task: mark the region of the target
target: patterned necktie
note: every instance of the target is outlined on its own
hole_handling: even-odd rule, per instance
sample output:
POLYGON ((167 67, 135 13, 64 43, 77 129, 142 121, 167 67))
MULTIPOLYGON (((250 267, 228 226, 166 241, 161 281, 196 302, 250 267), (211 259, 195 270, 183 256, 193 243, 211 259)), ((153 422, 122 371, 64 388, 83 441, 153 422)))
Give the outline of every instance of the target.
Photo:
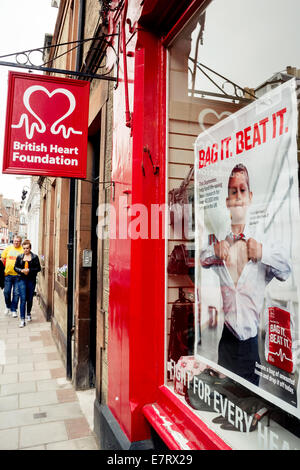
POLYGON ((246 240, 244 233, 234 234, 231 232, 230 235, 231 239, 235 242, 239 240, 243 240, 247 241, 246 240))

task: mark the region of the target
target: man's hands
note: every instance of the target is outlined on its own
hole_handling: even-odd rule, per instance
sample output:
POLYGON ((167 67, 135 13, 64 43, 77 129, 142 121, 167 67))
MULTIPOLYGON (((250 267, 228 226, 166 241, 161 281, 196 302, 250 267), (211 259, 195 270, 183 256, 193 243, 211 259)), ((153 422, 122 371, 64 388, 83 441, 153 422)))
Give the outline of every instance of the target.
POLYGON ((229 255, 230 245, 228 241, 224 240, 221 241, 216 243, 214 246, 215 255, 222 260, 225 261, 228 259, 229 255))
POLYGON ((247 241, 247 247, 248 255, 248 259, 252 260, 254 262, 260 261, 262 257, 262 244, 257 242, 255 239, 251 238, 250 237, 247 241))
MULTIPOLYGON (((245 243, 247 244, 247 249, 248 259, 254 262, 260 261, 262 257, 262 244, 258 242, 253 238, 249 238, 245 243)), ((230 248, 230 244, 227 240, 223 240, 216 243, 214 246, 215 255, 223 261, 227 261, 229 257, 230 248)))

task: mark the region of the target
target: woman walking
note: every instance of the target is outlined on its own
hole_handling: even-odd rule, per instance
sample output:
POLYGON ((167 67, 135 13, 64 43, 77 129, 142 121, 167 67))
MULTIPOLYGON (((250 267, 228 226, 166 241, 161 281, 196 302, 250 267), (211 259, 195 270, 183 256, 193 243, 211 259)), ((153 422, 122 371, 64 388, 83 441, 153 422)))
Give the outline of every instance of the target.
POLYGON ((27 321, 31 321, 31 311, 33 302, 33 298, 36 284, 36 279, 37 275, 41 270, 39 259, 37 255, 31 252, 31 245, 30 240, 24 240, 22 244, 24 251, 24 253, 18 256, 16 260, 14 269, 19 276, 19 280, 18 287, 19 285, 20 305, 20 315, 21 321, 19 326, 22 328, 26 325, 25 318, 26 308, 27 310, 27 321))

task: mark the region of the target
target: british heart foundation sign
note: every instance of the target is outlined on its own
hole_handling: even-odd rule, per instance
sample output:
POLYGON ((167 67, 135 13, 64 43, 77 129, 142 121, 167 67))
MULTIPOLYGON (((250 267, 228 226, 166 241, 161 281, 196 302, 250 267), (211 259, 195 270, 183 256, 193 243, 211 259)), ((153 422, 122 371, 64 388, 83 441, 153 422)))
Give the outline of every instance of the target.
POLYGON ((87 144, 89 90, 89 82, 49 76, 9 72, 9 78, 3 164, 3 173, 80 178, 86 178, 87 144))

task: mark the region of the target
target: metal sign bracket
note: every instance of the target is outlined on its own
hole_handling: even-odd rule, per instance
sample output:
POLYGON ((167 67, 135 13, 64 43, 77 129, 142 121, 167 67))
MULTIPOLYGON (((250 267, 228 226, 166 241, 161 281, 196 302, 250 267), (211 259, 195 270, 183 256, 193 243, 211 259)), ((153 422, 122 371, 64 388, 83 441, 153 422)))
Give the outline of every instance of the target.
POLYGON ((12 67, 29 70, 57 74, 61 74, 72 77, 73 76, 81 79, 88 80, 98 79, 117 82, 117 77, 112 76, 111 72, 115 64, 118 66, 119 60, 119 51, 115 49, 112 43, 113 37, 118 36, 119 32, 115 34, 103 34, 98 37, 89 38, 81 40, 68 42, 27 50, 12 53, 3 55, 0 56, 0 66, 12 67), (66 54, 79 47, 84 43, 90 41, 92 41, 93 50, 99 50, 102 59, 107 48, 111 46, 116 56, 116 61, 111 69, 102 74, 90 73, 86 65, 83 67, 87 70, 78 71, 62 69, 49 66, 48 65, 58 58, 66 54), (65 52, 45 62, 41 65, 34 64, 33 56, 39 53, 42 54, 43 61, 46 52, 47 52, 51 49, 60 47, 61 46, 73 46, 65 52), (8 61, 6 60, 13 57, 16 61, 8 61))

